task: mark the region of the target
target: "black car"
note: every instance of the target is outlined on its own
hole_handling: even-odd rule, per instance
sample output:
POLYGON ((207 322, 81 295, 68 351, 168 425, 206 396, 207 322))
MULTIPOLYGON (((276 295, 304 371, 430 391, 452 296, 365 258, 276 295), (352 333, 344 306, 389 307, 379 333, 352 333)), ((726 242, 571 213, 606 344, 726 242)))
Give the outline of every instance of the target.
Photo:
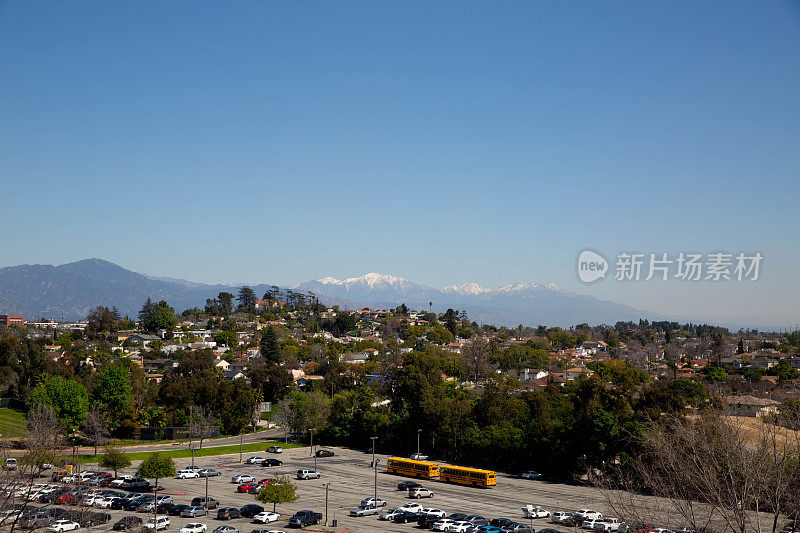
POLYGON ((170 514, 170 512, 176 505, 172 503, 165 502, 160 504, 157 507, 157 513, 160 514, 170 514))
POLYGON ((519 523, 513 522, 502 529, 503 532, 516 533, 533 533, 533 530, 529 526, 519 523))
POLYGON ((290 518, 287 524, 288 527, 304 527, 317 524, 322 520, 322 515, 323 514, 308 510, 302 510, 295 513, 295 515, 290 518))
POLYGON ((435 522, 441 520, 441 517, 433 515, 428 515, 422 514, 418 520, 418 527, 425 529, 431 528, 435 522))
POLYGON ((325 449, 321 449, 316 452, 316 457, 330 457, 334 456, 334 452, 330 450, 325 449))
POLYGON ((112 527, 113 530, 122 531, 126 531, 132 529, 137 529, 141 527, 143 522, 142 518, 135 516, 126 516, 120 520, 115 523, 112 527))
POLYGON ((418 522, 420 518, 420 514, 408 511, 404 511, 392 517, 394 522, 401 523, 418 522))
POLYGON ((181 504, 177 504, 179 505, 175 505, 167 512, 171 516, 180 516, 182 512, 190 507, 189 505, 181 504))
POLYGON ((147 499, 139 497, 140 498, 134 498, 129 500, 123 504, 123 510, 131 512, 139 510, 139 506, 147 502, 147 499))
POLYGON ((282 465, 282 461, 272 458, 268 458, 259 464, 263 467, 280 466, 282 465))
POLYGON ((514 524, 514 521, 510 519, 506 518, 496 518, 491 520, 490 525, 497 527, 502 528, 506 527, 512 524, 514 524))
POLYGON ((397 485, 398 490, 405 491, 415 488, 420 487, 422 486, 418 483, 413 481, 403 481, 397 485))
POLYGON ((232 507, 224 507, 219 509, 217 515, 217 519, 226 519, 226 520, 238 518, 240 517, 239 509, 232 507))
POLYGON ((241 517, 249 518, 253 518, 255 515, 260 513, 264 511, 264 508, 262 506, 254 504, 247 504, 240 508, 239 511, 241 517))
POLYGON ((445 518, 447 518, 454 521, 466 521, 468 516, 468 515, 464 513, 460 513, 456 512, 458 513, 452 513, 448 516, 445 518))

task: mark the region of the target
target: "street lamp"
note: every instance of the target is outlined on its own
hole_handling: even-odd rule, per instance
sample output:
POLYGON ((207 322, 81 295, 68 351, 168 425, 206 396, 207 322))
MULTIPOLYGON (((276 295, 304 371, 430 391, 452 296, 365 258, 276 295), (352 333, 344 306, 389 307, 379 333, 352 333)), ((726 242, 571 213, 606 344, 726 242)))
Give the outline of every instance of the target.
POLYGON ((377 437, 371 437, 372 445, 372 460, 374 472, 374 502, 377 507, 377 464, 375 456, 376 451, 375 449, 375 445, 377 437))
POLYGON ((420 453, 420 435, 422 430, 418 428, 417 433, 417 455, 421 454, 420 453))
POLYGON ((325 484, 325 524, 327 527, 328 523, 328 493, 330 482, 329 482, 325 484))

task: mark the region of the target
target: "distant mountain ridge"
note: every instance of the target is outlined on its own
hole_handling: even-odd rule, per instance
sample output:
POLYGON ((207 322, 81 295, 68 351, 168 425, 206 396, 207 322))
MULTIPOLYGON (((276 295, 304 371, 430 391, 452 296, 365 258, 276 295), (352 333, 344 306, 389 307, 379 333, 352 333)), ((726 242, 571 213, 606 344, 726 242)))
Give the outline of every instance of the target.
MULTIPOLYGON (((323 304, 355 309, 365 306, 393 308, 403 303, 414 309, 427 310, 432 302, 433 311, 443 311, 450 307, 466 311, 471 319, 480 323, 513 326, 520 324, 532 326, 541 325, 568 327, 580 323, 598 324, 641 319, 690 321, 685 319, 670 317, 620 304, 570 292, 554 284, 541 284, 534 282, 517 282, 495 289, 486 288, 474 282, 448 286, 440 289, 417 283, 401 277, 372 272, 361 276, 342 279, 327 277, 298 284, 291 290, 314 292, 323 304)), ((222 291, 235 293, 237 288, 229 284, 202 284, 182 279, 158 277, 134 272, 102 259, 87 259, 62 265, 20 265, 0 269, 0 313, 23 314, 30 318, 85 318, 90 310, 99 305, 116 306, 123 315, 135 317, 148 297, 157 300, 164 299, 178 311, 193 307, 203 307, 207 299, 216 297, 222 291)), ((694 317, 694 322, 716 323, 734 328, 752 326, 767 330, 769 321, 757 321, 759 317, 748 317, 739 321, 694 317)), ((270 288, 270 284, 250 285, 259 298, 270 288)))

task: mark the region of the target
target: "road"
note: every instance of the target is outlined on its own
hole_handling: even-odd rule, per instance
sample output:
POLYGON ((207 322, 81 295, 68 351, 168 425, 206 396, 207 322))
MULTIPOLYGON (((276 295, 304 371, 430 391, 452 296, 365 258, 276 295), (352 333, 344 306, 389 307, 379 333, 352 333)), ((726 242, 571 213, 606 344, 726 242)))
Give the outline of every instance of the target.
MULTIPOLYGON (((127 452, 148 451, 163 451, 179 449, 189 449, 189 442, 173 443, 149 444, 139 444, 119 448, 127 452)), ((279 428, 271 429, 242 435, 241 442, 245 444, 263 442, 283 438, 283 431, 279 428)), ((215 439, 208 439, 203 441, 203 447, 206 448, 240 444, 240 436, 232 436, 215 439)), ((93 447, 81 447, 81 453, 93 452, 93 447)), ((199 440, 194 440, 193 444, 195 448, 199 448, 199 440)))

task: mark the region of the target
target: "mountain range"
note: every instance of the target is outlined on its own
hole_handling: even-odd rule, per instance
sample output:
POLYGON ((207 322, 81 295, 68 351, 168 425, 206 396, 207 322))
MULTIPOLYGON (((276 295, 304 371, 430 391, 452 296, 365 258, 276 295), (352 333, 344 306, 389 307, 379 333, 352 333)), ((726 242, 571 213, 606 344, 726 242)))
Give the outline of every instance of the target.
MULTIPOLYGON (((568 291, 554 284, 541 284, 534 282, 517 282, 495 289, 487 288, 474 282, 437 288, 417 283, 404 278, 376 273, 361 276, 341 279, 327 277, 302 283, 290 288, 295 291, 314 292, 323 303, 353 309, 368 306, 382 308, 392 308, 404 303, 411 309, 441 311, 451 308, 465 310, 470 318, 480 323, 513 326, 520 324, 533 326, 542 325, 566 327, 581 323, 598 324, 641 319, 662 320, 670 318, 656 313, 568 291)), ((116 306, 123 315, 135 317, 146 299, 165 300, 179 312, 187 308, 204 306, 206 299, 213 298, 221 291, 236 292, 237 287, 229 284, 207 284, 137 273, 101 259, 88 259, 62 265, 19 265, 0 269, 0 314, 23 314, 30 318, 85 318, 90 310, 99 305, 116 306)), ((716 323, 739 329, 734 321, 692 316, 691 321, 716 323)), ((270 288, 271 284, 250 285, 259 298, 270 288)), ((743 325, 760 323, 748 320, 743 325)), ((688 321, 674 316, 673 320, 688 321)))

